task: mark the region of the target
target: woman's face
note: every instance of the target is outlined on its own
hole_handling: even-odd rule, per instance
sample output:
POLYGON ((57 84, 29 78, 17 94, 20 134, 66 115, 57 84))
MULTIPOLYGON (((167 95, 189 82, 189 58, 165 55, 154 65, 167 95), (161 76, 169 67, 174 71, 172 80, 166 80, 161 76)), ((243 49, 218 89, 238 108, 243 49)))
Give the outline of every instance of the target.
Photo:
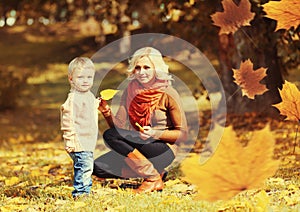
POLYGON ((153 63, 151 62, 149 58, 145 56, 139 59, 136 64, 135 67, 134 71, 135 77, 139 82, 145 86, 150 85, 155 79, 155 72, 153 63))

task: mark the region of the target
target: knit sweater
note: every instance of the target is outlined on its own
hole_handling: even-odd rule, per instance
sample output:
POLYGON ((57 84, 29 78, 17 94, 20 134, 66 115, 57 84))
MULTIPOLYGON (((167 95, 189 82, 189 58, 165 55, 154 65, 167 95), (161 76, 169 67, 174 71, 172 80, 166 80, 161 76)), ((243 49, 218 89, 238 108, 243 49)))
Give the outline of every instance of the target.
POLYGON ((68 95, 68 97, 64 104, 61 107, 61 129, 63 132, 63 138, 66 146, 75 148, 75 152, 88 151, 94 151, 96 144, 98 136, 98 111, 99 101, 90 91, 86 92, 71 91, 68 95))
MULTIPOLYGON (((185 114, 183 110, 179 95, 173 87, 169 86, 166 89, 154 111, 152 112, 150 121, 152 129, 156 130, 156 134, 153 138, 159 139, 171 144, 183 142, 187 139, 187 124, 185 114)), ((128 125, 128 110, 126 102, 127 90, 125 90, 122 96, 119 109, 113 119, 114 124, 118 127, 123 128, 129 127, 129 129, 133 130, 132 126, 128 125)))

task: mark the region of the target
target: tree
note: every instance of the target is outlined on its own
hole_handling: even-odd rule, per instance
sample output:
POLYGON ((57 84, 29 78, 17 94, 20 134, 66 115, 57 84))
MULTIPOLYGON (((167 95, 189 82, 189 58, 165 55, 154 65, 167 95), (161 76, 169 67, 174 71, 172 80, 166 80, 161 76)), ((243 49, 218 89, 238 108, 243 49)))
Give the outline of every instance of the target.
POLYGON ((216 60, 220 62, 214 66, 219 73, 226 92, 226 97, 228 101, 229 111, 238 112, 257 110, 261 112, 266 112, 267 106, 280 101, 278 90, 283 82, 283 75, 288 74, 288 70, 296 67, 300 62, 299 50, 300 46, 299 36, 300 27, 296 26, 288 29, 276 29, 277 21, 265 16, 266 12, 263 8, 270 0, 231 0, 237 7, 244 2, 249 2, 251 11, 255 16, 250 21, 248 26, 241 26, 234 33, 220 34, 220 27, 215 25, 211 15, 224 10, 224 0, 151 0, 144 2, 137 0, 114 0, 108 1, 86 0, 77 1, 73 0, 40 0, 30 1, 26 0, 10 1, 0 1, 0 10, 4 17, 7 17, 8 12, 13 9, 17 10, 19 15, 17 23, 24 24, 29 17, 38 20, 42 16, 53 23, 70 21, 85 22, 93 17, 98 25, 99 31, 98 35, 93 35, 100 46, 104 44, 108 32, 116 38, 140 32, 156 32, 174 35, 188 41, 197 47, 212 60, 216 60), (266 94, 253 100, 246 100, 238 94, 239 89, 233 81, 232 69, 238 69, 240 63, 247 59, 253 60, 254 68, 263 67, 267 68, 267 76, 263 81, 267 86, 269 90, 266 94), (108 25, 109 30, 105 29, 108 25))

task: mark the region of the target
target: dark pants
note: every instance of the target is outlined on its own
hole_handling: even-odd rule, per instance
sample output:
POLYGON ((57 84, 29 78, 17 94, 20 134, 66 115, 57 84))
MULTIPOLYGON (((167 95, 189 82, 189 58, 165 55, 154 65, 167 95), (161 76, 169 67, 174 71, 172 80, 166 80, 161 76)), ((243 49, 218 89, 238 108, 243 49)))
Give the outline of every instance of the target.
POLYGON ((160 140, 155 140, 151 138, 146 140, 141 139, 139 136, 139 132, 135 131, 131 131, 117 128, 110 128, 104 132, 103 137, 107 146, 113 151, 111 151, 97 158, 94 163, 94 170, 93 174, 97 176, 102 178, 117 177, 121 177, 121 169, 127 166, 124 160, 127 155, 135 149, 139 150, 154 166, 158 172, 162 172, 165 168, 171 164, 175 157, 173 152, 165 142, 160 140))

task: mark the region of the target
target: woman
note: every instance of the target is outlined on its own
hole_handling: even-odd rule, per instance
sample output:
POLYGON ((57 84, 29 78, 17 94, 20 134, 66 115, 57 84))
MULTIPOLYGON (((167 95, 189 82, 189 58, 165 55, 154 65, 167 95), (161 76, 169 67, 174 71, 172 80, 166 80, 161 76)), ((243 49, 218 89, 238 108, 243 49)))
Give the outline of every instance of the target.
POLYGON ((143 192, 149 192, 163 189, 163 183, 162 178, 164 170, 175 159, 177 144, 187 139, 187 127, 185 115, 181 105, 179 95, 171 85, 171 77, 168 72, 168 66, 166 65, 160 52, 152 47, 145 47, 136 51, 129 62, 128 72, 130 81, 122 95, 119 109, 114 117, 110 109, 104 100, 101 101, 99 108, 111 128, 105 131, 103 135, 106 145, 115 152, 99 157, 95 162, 94 174, 99 177, 109 177, 110 170, 115 169, 119 169, 121 173, 121 177, 128 177, 135 176, 144 178, 144 180, 138 189, 133 190, 138 193, 143 192), (113 159, 112 154, 115 156, 113 159))

